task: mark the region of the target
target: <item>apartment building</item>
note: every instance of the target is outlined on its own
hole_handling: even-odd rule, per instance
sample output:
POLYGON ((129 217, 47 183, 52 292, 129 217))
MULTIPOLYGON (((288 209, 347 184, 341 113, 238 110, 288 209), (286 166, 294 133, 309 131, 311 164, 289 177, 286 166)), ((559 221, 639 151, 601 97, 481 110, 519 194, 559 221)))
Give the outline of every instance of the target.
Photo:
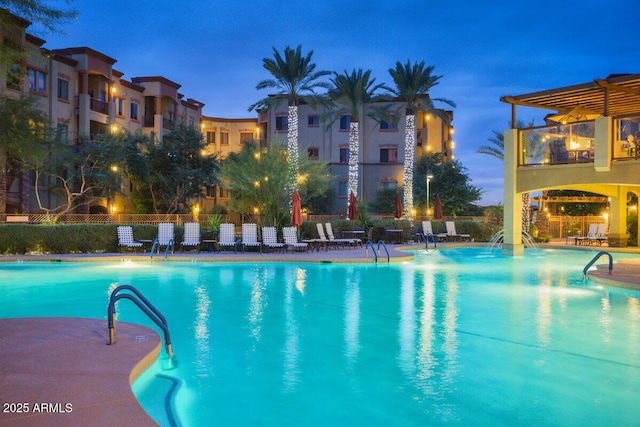
MULTIPOLYGON (((117 59, 87 47, 78 47, 48 50, 43 48, 45 41, 28 33, 29 22, 22 19, 24 30, 21 41, 28 53, 24 64, 27 71, 22 81, 14 82, 0 75, 0 95, 13 96, 32 94, 37 96, 40 107, 57 127, 58 131, 72 143, 97 135, 124 130, 152 134, 158 141, 178 122, 199 127, 207 143, 207 152, 216 153, 222 158, 239 150, 246 141, 257 140, 264 144, 287 140, 287 105, 268 111, 260 111, 255 118, 221 118, 203 115, 205 104, 182 94, 180 84, 159 75, 126 78, 125 72, 116 68, 117 59)), ((403 186, 404 138, 404 115, 398 118, 398 124, 377 122, 366 115, 374 105, 365 105, 360 122, 360 142, 358 195, 368 202, 374 201, 378 189, 403 186)), ((300 105, 299 147, 311 160, 327 162, 334 179, 335 199, 330 206, 331 214, 346 215, 348 194, 349 116, 342 117, 328 128, 320 119, 325 110, 315 110, 307 105, 300 105)), ((418 111, 416 158, 426 151, 442 152, 445 158, 453 159, 452 125, 424 111, 418 111)), ((9 175, 7 186, 7 213, 38 213, 34 187, 28 173, 9 175)), ((127 197, 116 196, 114 200, 100 200, 90 207, 90 213, 131 212, 127 197)), ((206 196, 198 201, 203 211, 210 211, 217 205, 227 205, 228 193, 223 187, 206 188, 206 196)), ((42 199, 49 208, 60 204, 55 196, 39 188, 42 199)))
MULTIPOLYGON (((392 122, 378 122, 367 115, 378 104, 394 104, 391 109, 402 104, 400 99, 364 104, 359 121, 360 125, 358 163, 359 173, 357 194, 367 203, 375 200, 378 190, 404 186, 405 130, 405 122, 404 109, 400 109, 401 116, 392 122)), ((310 160, 327 162, 334 180, 334 191, 336 197, 331 206, 331 214, 346 216, 349 196, 349 131, 351 119, 349 115, 342 116, 332 124, 323 122, 322 117, 326 111, 323 107, 314 108, 303 103, 298 109, 298 141, 301 155, 306 154, 310 160)), ((453 128, 451 124, 453 116, 449 111, 450 120, 446 122, 425 110, 419 110, 416 115, 416 159, 426 152, 441 152, 445 159, 453 159, 453 128)), ((258 121, 266 134, 269 141, 279 141, 286 146, 288 127, 288 106, 284 101, 278 108, 260 112, 258 121)))

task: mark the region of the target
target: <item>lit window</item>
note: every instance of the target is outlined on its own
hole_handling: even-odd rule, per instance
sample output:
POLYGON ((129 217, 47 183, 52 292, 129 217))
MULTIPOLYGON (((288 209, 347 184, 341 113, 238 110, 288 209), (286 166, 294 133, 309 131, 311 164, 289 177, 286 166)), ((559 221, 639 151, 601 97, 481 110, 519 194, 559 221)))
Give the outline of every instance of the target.
POLYGON ((381 148, 380 151, 380 163, 397 163, 397 148, 381 148))
POLYGON ((319 148, 315 147, 312 147, 308 148, 308 158, 311 160, 318 160, 319 158, 319 148))
POLYGON ((288 117, 286 116, 277 116, 276 119, 276 131, 288 131, 288 117))
POLYGON ((350 115, 342 115, 340 118, 340 130, 349 130, 351 121, 350 115))

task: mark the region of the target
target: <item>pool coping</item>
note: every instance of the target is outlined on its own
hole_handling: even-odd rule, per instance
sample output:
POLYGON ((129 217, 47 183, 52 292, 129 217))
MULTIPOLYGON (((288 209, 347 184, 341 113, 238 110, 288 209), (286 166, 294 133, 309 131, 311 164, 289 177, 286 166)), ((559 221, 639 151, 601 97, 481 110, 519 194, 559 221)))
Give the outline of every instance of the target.
POLYGON ((86 318, 44 317, 40 318, 0 318, 0 334, 4 348, 0 354, 0 401, 3 407, 0 413, 0 425, 25 426, 41 425, 54 426, 84 425, 101 426, 121 425, 124 418, 129 425, 144 426, 157 426, 156 422, 144 410, 133 393, 131 384, 156 361, 162 344, 160 337, 154 330, 144 326, 118 321, 116 345, 108 345, 109 339, 107 320, 86 318))

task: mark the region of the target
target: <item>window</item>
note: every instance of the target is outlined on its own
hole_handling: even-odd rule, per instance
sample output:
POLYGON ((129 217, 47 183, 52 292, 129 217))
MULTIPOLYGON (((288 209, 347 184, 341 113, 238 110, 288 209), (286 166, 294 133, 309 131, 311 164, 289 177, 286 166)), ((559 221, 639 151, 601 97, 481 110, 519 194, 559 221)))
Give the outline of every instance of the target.
POLYGON ((250 142, 254 140, 254 137, 252 132, 240 132, 240 139, 241 143, 245 143, 250 142))
POLYGON ((123 117, 124 115, 124 110, 123 104, 124 106, 124 100, 121 98, 116 97, 114 100, 115 108, 115 112, 116 116, 123 117))
POLYGON ((276 131, 280 131, 280 132, 289 130, 288 129, 288 117, 286 116, 277 116, 276 119, 276 131))
POLYGON ((319 148, 315 147, 312 147, 308 148, 308 158, 311 160, 318 160, 319 158, 319 148))
POLYGON ((344 179, 340 179, 338 183, 338 197, 347 197, 348 195, 348 180, 344 179))
POLYGON ((208 131, 206 134, 206 140, 207 144, 215 144, 215 136, 216 132, 214 131, 208 131))
POLYGON ((138 111, 139 107, 137 103, 133 102, 131 104, 130 118, 133 120, 138 120, 138 111))
POLYGON ((221 132, 220 135, 220 144, 223 145, 229 145, 229 132, 221 132))
POLYGON ((340 130, 349 130, 351 121, 350 116, 351 115, 342 115, 340 118, 340 130))
POLYGON ((380 151, 380 163, 397 163, 397 148, 381 148, 380 151))
POLYGON ((380 181, 380 189, 392 189, 397 188, 397 181, 395 180, 389 179, 385 179, 380 181))
POLYGON ((44 94, 46 91, 46 76, 43 72, 32 69, 28 69, 27 72, 29 79, 29 90, 37 93, 44 94))
POLYGON ((380 123, 380 129, 381 131, 386 130, 398 130, 398 125, 391 122, 389 122, 382 120, 380 123))
POLYGON ((339 162, 344 164, 348 163, 349 159, 349 148, 345 147, 342 147, 341 149, 340 147, 339 162))
POLYGON ((69 100, 69 81, 62 79, 58 79, 58 83, 57 94, 58 99, 67 100, 69 100))
POLYGON ((319 116, 317 115, 309 115, 308 118, 308 127, 319 127, 319 116))

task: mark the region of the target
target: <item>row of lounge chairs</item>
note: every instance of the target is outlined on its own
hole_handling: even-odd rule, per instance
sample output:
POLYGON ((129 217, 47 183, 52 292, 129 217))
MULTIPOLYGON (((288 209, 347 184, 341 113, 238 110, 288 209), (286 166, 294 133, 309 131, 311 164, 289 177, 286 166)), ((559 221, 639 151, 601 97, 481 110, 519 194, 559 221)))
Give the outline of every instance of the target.
POLYGON ((446 221, 445 225, 446 227, 446 233, 434 233, 432 227, 431 221, 422 221, 422 236, 418 237, 423 239, 428 239, 430 235, 431 237, 438 241, 471 241, 471 235, 464 233, 457 233, 454 221, 446 221))
MULTIPOLYGON (((236 237, 234 223, 222 223, 220 227, 217 243, 217 251, 232 249, 237 253, 238 249, 243 252, 248 248, 254 248, 261 252, 265 250, 278 250, 307 251, 312 248, 319 249, 322 245, 326 248, 333 247, 354 247, 362 244, 360 239, 335 239, 330 222, 325 224, 326 234, 322 223, 317 224, 319 238, 302 241, 298 240, 296 227, 283 227, 282 230, 284 242, 278 242, 276 227, 270 226, 262 227, 262 239, 258 239, 258 226, 253 223, 242 224, 242 234, 240 238, 236 237)), ((151 251, 159 251, 164 247, 166 252, 174 253, 175 240, 173 223, 159 223, 158 228, 158 233, 153 243, 151 251)), ((184 233, 180 246, 180 250, 191 249, 200 249, 201 242, 200 225, 196 222, 186 222, 184 226, 184 233)), ((134 240, 132 226, 117 226, 117 232, 119 249, 144 250, 144 243, 151 243, 151 240, 145 241, 134 240)), ((206 240, 208 244, 214 240, 206 240)))
POLYGON ((588 232, 586 236, 570 236, 569 238, 573 239, 576 245, 589 245, 594 244, 601 245, 607 242, 607 223, 590 223, 588 232))

